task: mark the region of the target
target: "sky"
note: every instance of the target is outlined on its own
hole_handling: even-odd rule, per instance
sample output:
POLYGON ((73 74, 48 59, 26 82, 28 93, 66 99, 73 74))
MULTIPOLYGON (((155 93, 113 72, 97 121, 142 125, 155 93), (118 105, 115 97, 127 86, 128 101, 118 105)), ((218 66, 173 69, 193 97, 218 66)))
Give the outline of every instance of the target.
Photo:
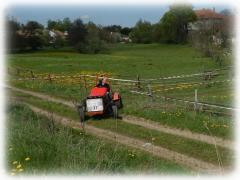
MULTIPOLYGON (((169 3, 164 5, 159 5, 131 6, 121 6, 117 5, 113 6, 109 5, 95 6, 91 5, 84 5, 54 6, 50 5, 46 6, 42 5, 38 6, 19 5, 11 6, 6 9, 5 14, 8 17, 14 17, 17 21, 21 23, 25 23, 30 20, 37 21, 45 26, 46 26, 49 19, 56 20, 60 19, 61 20, 66 17, 68 17, 72 20, 80 18, 85 22, 91 21, 97 24, 103 25, 103 26, 116 24, 125 27, 133 27, 139 19, 146 20, 152 23, 158 22, 165 12, 169 10, 169 3)), ((194 9, 211 8, 215 7, 216 11, 220 11, 229 7, 224 5, 214 4, 193 4, 194 9)))

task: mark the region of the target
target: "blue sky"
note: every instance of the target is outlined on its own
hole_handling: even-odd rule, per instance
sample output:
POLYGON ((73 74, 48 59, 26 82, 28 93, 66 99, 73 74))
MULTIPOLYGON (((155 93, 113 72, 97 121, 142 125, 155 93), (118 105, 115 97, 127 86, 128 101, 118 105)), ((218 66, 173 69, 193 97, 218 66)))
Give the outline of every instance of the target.
MULTIPOLYGON (((82 18, 84 22, 92 21, 97 24, 106 25, 110 25, 114 24, 131 27, 140 19, 146 20, 152 23, 158 22, 162 15, 168 10, 169 4, 164 5, 130 6, 106 6, 94 6, 80 5, 72 6, 74 5, 64 6, 54 6, 50 5, 42 6, 44 5, 38 6, 37 5, 33 6, 21 5, 8 7, 6 10, 6 14, 8 17, 12 17, 16 18, 19 22, 24 23, 30 20, 34 20, 39 22, 44 25, 46 25, 49 19, 55 20, 59 19, 63 19, 64 17, 68 17, 72 20, 78 18, 82 18)), ((211 8, 215 7, 216 11, 220 11, 228 7, 223 5, 205 4, 197 4, 193 5, 194 9, 207 8, 211 8)))

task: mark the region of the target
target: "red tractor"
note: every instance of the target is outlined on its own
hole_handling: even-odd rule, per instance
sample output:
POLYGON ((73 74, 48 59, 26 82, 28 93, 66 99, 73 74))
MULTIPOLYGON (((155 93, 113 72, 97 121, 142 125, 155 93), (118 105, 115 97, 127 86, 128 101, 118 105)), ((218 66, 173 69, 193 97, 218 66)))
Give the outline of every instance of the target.
POLYGON ((88 98, 84 99, 82 103, 78 108, 79 113, 81 122, 84 122, 85 118, 86 115, 91 117, 96 116, 112 115, 116 120, 118 117, 118 109, 119 109, 123 107, 122 100, 120 94, 116 92, 112 92, 109 85, 105 82, 103 86, 102 84, 102 80, 100 80, 99 84, 93 88, 91 89, 90 94, 86 97, 88 98))

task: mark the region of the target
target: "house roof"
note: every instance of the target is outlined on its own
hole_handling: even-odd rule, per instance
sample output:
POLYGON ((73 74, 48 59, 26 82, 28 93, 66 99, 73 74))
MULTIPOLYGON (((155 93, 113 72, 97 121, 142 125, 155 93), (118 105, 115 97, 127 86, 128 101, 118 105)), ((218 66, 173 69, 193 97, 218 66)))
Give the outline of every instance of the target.
POLYGON ((225 16, 219 13, 215 12, 215 10, 209 9, 201 9, 199 10, 195 10, 195 14, 196 13, 198 19, 224 19, 225 16))

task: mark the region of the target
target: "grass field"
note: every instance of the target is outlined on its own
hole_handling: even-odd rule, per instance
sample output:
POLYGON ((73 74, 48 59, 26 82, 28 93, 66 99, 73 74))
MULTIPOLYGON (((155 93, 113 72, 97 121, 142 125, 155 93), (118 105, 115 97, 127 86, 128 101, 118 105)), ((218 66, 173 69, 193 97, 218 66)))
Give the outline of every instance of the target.
MULTIPOLYGON (((87 78, 85 79, 66 77, 51 80, 31 80, 21 81, 15 79, 22 78, 29 78, 33 74, 22 69, 32 70, 35 76, 42 77, 64 75, 64 76, 71 75, 88 74, 92 75, 101 74, 106 74, 111 77, 136 80, 138 74, 141 80, 152 78, 166 77, 185 74, 204 73, 202 72, 218 69, 220 68, 212 59, 203 57, 191 47, 187 45, 167 45, 151 44, 147 45, 125 44, 120 44, 112 47, 111 53, 93 55, 79 54, 73 51, 46 50, 27 54, 20 54, 8 55, 7 65, 9 69, 9 84, 17 87, 47 94, 69 100, 79 101, 85 97, 90 89, 96 82, 96 78, 87 78), (19 68, 19 73, 15 70, 19 68)), ((201 112, 197 113, 187 106, 183 104, 173 102, 165 101, 156 96, 165 96, 193 101, 194 99, 194 90, 198 89, 198 101, 225 106, 232 106, 233 92, 233 81, 221 82, 233 78, 233 73, 231 68, 217 70, 218 74, 211 79, 206 81, 202 76, 197 76, 185 78, 151 81, 141 81, 140 91, 147 92, 150 83, 153 93, 153 100, 147 96, 130 93, 131 90, 139 90, 134 83, 120 83, 113 81, 110 82, 113 89, 119 91, 123 97, 124 108, 121 113, 142 117, 164 125, 180 129, 186 129, 191 131, 208 135, 212 135, 226 139, 233 140, 234 122, 231 115, 221 112, 215 113, 215 109, 210 109, 211 112, 201 112)), ((216 150, 214 146, 162 133, 147 130, 143 128, 118 121, 118 129, 116 129, 116 122, 111 119, 96 121, 90 118, 87 123, 136 138, 151 141, 152 137, 156 138, 155 142, 152 142, 172 150, 215 164, 219 164, 219 159, 216 154, 216 150)), ((12 95, 16 96, 22 100, 47 110, 49 110, 78 120, 77 112, 63 105, 44 101, 32 96, 14 92, 12 95)), ((95 162, 86 162, 97 166, 96 171, 105 172, 126 172, 126 169, 137 171, 143 168, 137 164, 145 161, 143 159, 149 157, 146 155, 140 155, 144 157, 139 159, 133 164, 126 165, 127 158, 116 165, 108 165, 102 169, 102 164, 99 165, 95 162)), ((223 166, 231 166, 234 158, 234 153, 230 150, 223 148, 218 149, 223 166)), ((160 160, 152 166, 147 165, 146 171, 166 168, 172 172, 178 169, 179 167, 160 160)), ((224 67, 228 67, 232 65, 232 58, 224 60, 224 67)), ((71 171, 79 170, 78 164, 73 164, 71 171)), ((40 163, 41 165, 35 166, 35 170, 39 172, 44 165, 40 163)), ((89 171, 91 168, 84 168, 79 171, 89 171)), ((75 153, 71 156, 82 156, 82 154, 75 153)), ((51 165, 53 170, 60 168, 51 165)), ((110 143, 109 147, 115 146, 110 143)), ((112 154, 106 151, 106 154, 112 154)), ((120 149, 119 151, 127 151, 120 149)))
MULTIPOLYGON (((156 44, 144 45, 126 44, 114 46, 110 54, 102 54, 92 55, 80 54, 73 52, 44 51, 26 54, 22 54, 10 55, 8 59, 8 67, 13 68, 24 68, 33 70, 34 73, 42 75, 50 73, 54 75, 74 75, 78 73, 92 74, 101 73, 105 73, 110 76, 128 79, 136 79, 138 74, 142 78, 154 78, 185 74, 200 73, 205 71, 220 68, 212 59, 203 57, 192 48, 187 45, 162 45, 156 44)), ((153 90, 158 89, 166 89, 159 94, 165 94, 176 97, 181 97, 189 99, 193 99, 194 88, 199 89, 199 99, 216 103, 226 102, 229 106, 231 104, 233 83, 222 83, 208 87, 195 85, 191 84, 194 82, 202 82, 202 77, 194 77, 192 78, 188 78, 183 81, 189 83, 188 86, 184 85, 181 86, 179 80, 175 81, 159 81, 156 83, 165 84, 164 88, 153 87, 153 90), (178 82, 179 86, 172 90, 171 91, 169 84, 175 83, 178 82)), ((220 73, 221 75, 212 80, 215 81, 233 77, 231 71, 225 71, 220 73)), ((78 81, 74 81, 69 85, 73 88, 79 88, 78 81)), ((224 62, 224 66, 228 66, 232 64, 231 59, 226 59, 224 62)), ((27 75, 23 73, 16 77, 27 75)), ((119 86, 114 86, 116 90, 119 86)), ((32 81, 29 85, 33 86, 32 81)), ((144 83, 143 88, 147 86, 144 83)), ((47 87, 42 88, 47 90, 47 87)), ((41 87, 37 87, 38 90, 41 87)), ((30 73, 27 74, 29 77, 30 73)))
POLYGON ((181 74, 189 74, 209 69, 213 69, 217 66, 208 58, 204 58, 194 50, 187 45, 186 46, 180 45, 161 45, 157 44, 143 45, 127 44, 129 45, 118 45, 112 49, 111 54, 104 54, 90 55, 80 54, 73 52, 39 52, 21 55, 23 54, 14 55, 9 58, 9 66, 16 67, 29 68, 39 72, 63 73, 65 74, 78 73, 82 71, 92 73, 101 71, 106 72, 123 77, 136 77, 138 73, 141 76, 146 78, 151 77, 181 74))
POLYGON ((66 174, 103 173, 107 174, 116 173, 157 173, 189 173, 191 172, 173 163, 157 158, 136 150, 117 144, 99 139, 88 134, 84 135, 84 132, 75 130, 52 123, 52 121, 41 116, 38 116, 25 106, 13 103, 9 105, 7 113, 8 115, 8 133, 7 166, 12 175, 31 174, 66 174))
MULTIPOLYGON (((159 132, 135 125, 131 125, 120 120, 116 121, 110 118, 102 120, 90 119, 85 123, 98 127, 122 134, 125 134, 131 137, 139 138, 157 145, 160 145, 169 149, 176 150, 181 153, 189 155, 193 157, 199 158, 205 161, 213 163, 218 165, 218 159, 214 145, 209 145, 204 143, 198 142, 184 138, 159 132)), ((79 121, 78 115, 74 109, 65 106, 57 103, 47 102, 35 97, 29 96, 19 93, 13 93, 12 96, 16 96, 21 99, 21 100, 34 105, 42 108, 51 112, 58 113, 61 115, 69 117, 79 121)), ((225 148, 218 148, 217 150, 219 151, 221 162, 224 166, 230 166, 233 159, 233 152, 225 148)), ((213 134, 221 132, 216 130, 220 130, 227 135, 231 134, 231 132, 228 132, 229 128, 228 129, 221 127, 216 129, 216 127, 211 127, 212 123, 210 121, 208 125, 210 130, 213 134)), ((217 122, 213 122, 215 126, 220 125, 224 125, 217 122)), ((172 119, 168 119, 168 121, 175 121, 172 119)))

